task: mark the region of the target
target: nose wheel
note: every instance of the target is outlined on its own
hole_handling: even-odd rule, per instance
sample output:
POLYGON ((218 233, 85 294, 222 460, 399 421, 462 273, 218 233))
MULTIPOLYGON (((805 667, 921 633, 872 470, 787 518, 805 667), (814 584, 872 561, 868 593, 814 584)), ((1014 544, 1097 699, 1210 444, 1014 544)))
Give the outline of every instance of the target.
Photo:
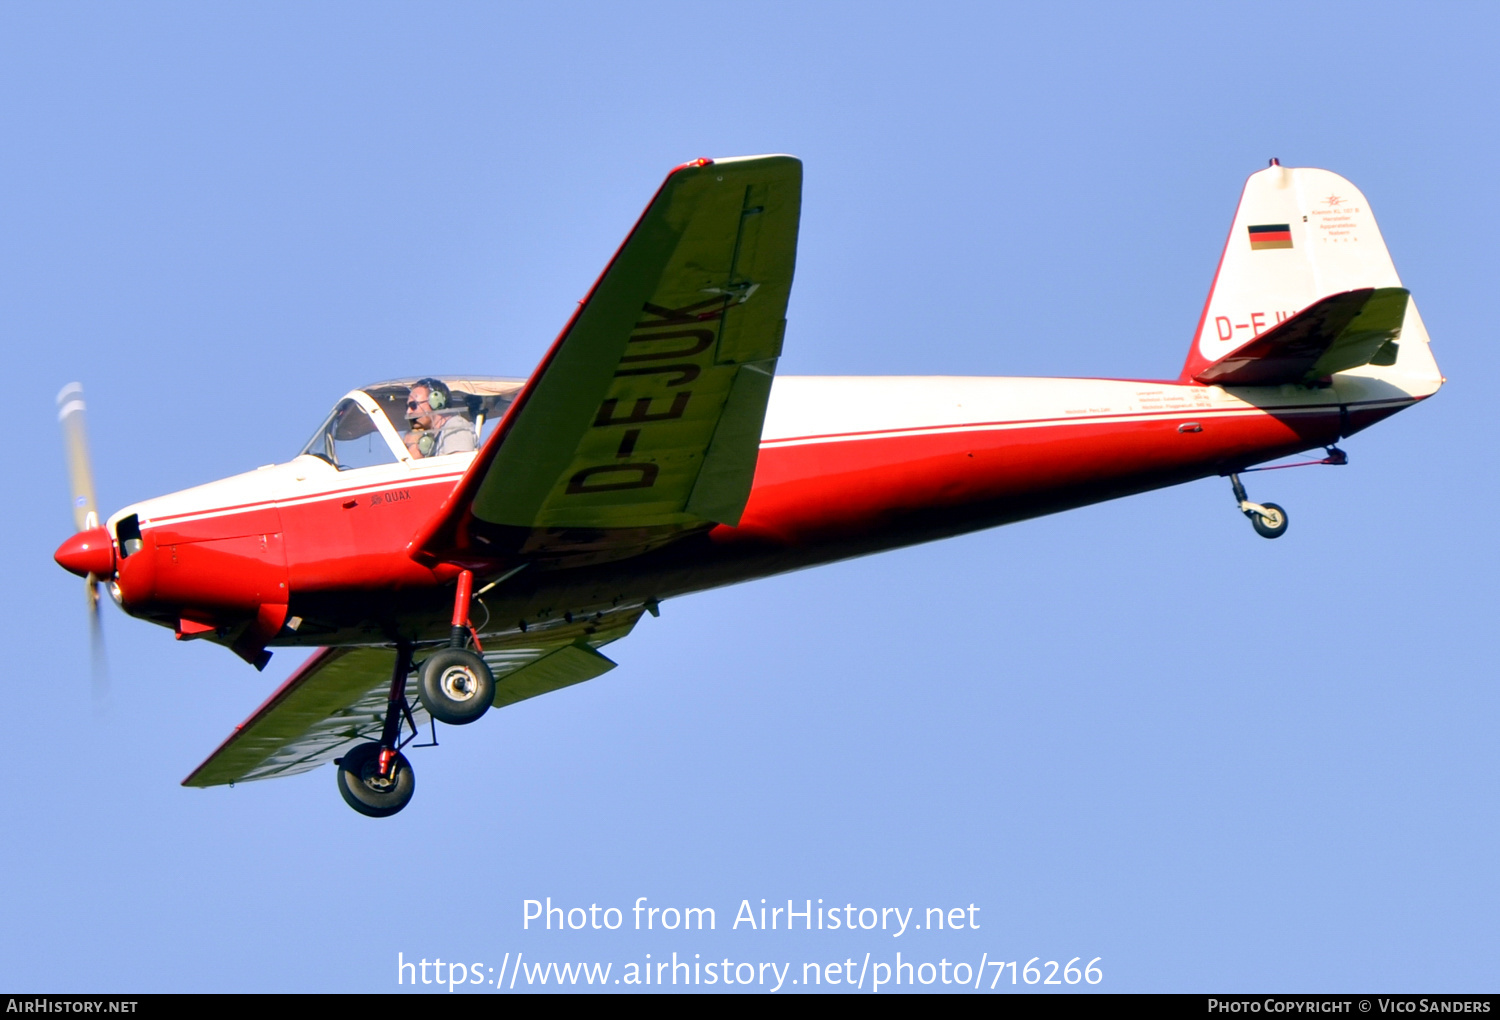
POLYGON ((1274 503, 1259 504, 1249 501, 1244 487, 1237 474, 1229 474, 1234 494, 1240 509, 1250 520, 1255 532, 1265 538, 1272 539, 1277 538, 1284 534, 1288 525, 1288 516, 1284 508, 1274 503))

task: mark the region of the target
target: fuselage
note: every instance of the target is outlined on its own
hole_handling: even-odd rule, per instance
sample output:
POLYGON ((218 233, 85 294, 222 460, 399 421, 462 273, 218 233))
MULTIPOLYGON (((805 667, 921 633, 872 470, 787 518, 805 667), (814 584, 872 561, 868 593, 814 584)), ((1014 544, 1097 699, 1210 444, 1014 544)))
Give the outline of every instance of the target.
MULTIPOLYGON (((1181 383, 1084 379, 925 377, 783 377, 776 381, 769 403, 751 495, 738 527, 714 526, 643 539, 634 555, 588 554, 588 535, 569 534, 564 553, 511 550, 479 565, 478 576, 505 579, 484 595, 482 634, 494 635, 618 609, 791 569, 980 529, 1229 471, 1333 442, 1431 394, 1440 382, 1395 384, 1373 372, 1340 376, 1330 385, 1235 389, 1181 383)), ((376 643, 446 637, 456 565, 424 566, 407 553, 413 534, 436 513, 475 455, 468 453, 342 471, 312 455, 125 507, 107 522, 118 556, 117 598, 128 612, 175 629, 179 635, 224 641, 258 618, 272 646, 376 643)))

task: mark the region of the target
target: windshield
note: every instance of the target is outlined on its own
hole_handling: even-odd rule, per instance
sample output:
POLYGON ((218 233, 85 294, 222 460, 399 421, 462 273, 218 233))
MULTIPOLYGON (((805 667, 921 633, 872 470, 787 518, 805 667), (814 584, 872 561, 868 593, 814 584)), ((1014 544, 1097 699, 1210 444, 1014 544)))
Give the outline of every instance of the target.
POLYGON ((353 399, 346 398, 340 402, 304 447, 300 453, 317 457, 342 470, 353 469, 397 462, 397 457, 378 430, 369 414, 353 399))

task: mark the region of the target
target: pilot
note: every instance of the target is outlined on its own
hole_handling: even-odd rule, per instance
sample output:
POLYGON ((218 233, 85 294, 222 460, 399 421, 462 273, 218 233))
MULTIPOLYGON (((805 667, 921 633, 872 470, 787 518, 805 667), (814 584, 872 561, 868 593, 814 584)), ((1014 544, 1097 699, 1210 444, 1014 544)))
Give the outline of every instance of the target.
POLYGON ((407 400, 407 418, 411 428, 403 437, 411 456, 416 459, 463 452, 471 452, 477 449, 477 435, 473 424, 459 412, 441 413, 449 410, 451 394, 447 386, 436 378, 423 378, 412 386, 407 400))

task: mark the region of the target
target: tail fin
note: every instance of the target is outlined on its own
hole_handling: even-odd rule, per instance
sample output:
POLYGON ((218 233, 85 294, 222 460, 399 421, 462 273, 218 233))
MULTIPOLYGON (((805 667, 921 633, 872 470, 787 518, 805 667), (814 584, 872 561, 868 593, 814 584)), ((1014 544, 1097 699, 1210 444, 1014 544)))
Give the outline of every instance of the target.
MULTIPOLYGON (((1248 178, 1181 378, 1236 384, 1235 373, 1211 369, 1266 332, 1329 296, 1357 291, 1396 295, 1388 289, 1402 286, 1366 199, 1356 187, 1339 175, 1321 169, 1284 167, 1274 164, 1248 178)), ((1400 347, 1413 347, 1399 374, 1431 377, 1434 391, 1441 380, 1427 350, 1427 337, 1413 304, 1407 307, 1405 316, 1394 319, 1405 343, 1388 348, 1375 364, 1389 366, 1400 347)))

